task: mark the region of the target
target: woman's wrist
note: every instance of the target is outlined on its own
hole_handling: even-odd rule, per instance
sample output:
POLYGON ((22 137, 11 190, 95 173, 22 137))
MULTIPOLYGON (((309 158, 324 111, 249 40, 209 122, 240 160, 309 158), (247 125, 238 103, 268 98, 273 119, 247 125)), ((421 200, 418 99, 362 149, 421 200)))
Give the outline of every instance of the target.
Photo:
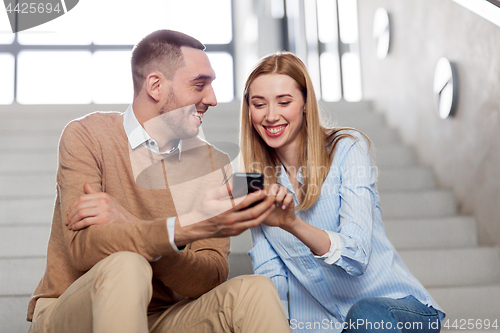
POLYGON ((306 223, 302 220, 301 220, 299 216, 295 215, 295 217, 293 221, 285 226, 282 226, 281 228, 286 231, 292 234, 298 238, 299 238, 298 235, 300 232, 300 227, 302 223, 306 223))
POLYGON ((328 252, 331 246, 330 239, 327 233, 323 230, 315 227, 307 223, 301 219, 297 215, 294 221, 294 223, 287 227, 283 227, 281 228, 290 233, 296 237, 309 248, 316 255, 322 255, 328 252))

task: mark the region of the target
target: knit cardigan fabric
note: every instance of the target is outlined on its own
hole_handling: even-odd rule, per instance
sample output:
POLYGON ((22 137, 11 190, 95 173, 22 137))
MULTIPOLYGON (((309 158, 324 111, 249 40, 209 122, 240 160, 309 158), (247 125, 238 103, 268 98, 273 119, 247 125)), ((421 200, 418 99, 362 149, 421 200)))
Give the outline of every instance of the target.
MULTIPOLYGON (((169 189, 148 189, 137 185, 131 166, 128 140, 123 125, 123 114, 116 112, 96 112, 69 123, 63 131, 59 144, 56 196, 45 272, 29 303, 27 319, 32 320, 36 301, 40 298, 57 298, 75 281, 102 259, 117 251, 129 251, 139 253, 151 262, 153 273, 153 297, 148 310, 154 311, 187 298, 197 298, 225 281, 228 275, 229 238, 216 238, 200 240, 187 245, 184 251, 179 252, 170 245, 166 219, 178 215, 169 189), (87 181, 95 190, 105 192, 112 196, 126 209, 141 220, 136 223, 114 223, 91 226, 78 231, 69 230, 64 221, 70 207, 84 192, 83 186, 87 181)), ((208 162, 183 153, 181 162, 185 169, 208 162)), ((225 159, 229 163, 228 156, 213 148, 218 160, 225 159)), ((186 201, 192 200, 187 196, 186 201)))

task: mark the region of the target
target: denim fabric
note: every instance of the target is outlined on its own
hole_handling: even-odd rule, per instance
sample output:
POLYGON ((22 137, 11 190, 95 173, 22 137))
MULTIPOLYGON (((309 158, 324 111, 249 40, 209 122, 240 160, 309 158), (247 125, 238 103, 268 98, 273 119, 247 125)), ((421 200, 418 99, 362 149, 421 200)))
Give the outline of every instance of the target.
POLYGON ((347 314, 345 327, 347 332, 402 332, 435 333, 440 332, 441 325, 438 311, 431 307, 426 306, 412 296, 400 299, 394 299, 383 297, 366 298, 354 304, 347 314))
MULTIPOLYGON (((362 137, 354 132, 347 132, 358 139, 344 138, 339 141, 327 176, 322 186, 318 201, 308 210, 295 212, 301 219, 316 228, 336 233, 340 237, 341 257, 331 264, 324 259, 315 257, 307 246, 292 234, 282 229, 261 224, 251 230, 253 247, 250 252, 254 273, 267 276, 274 282, 285 310, 288 310, 292 331, 299 333, 340 333, 349 309, 360 300, 373 297, 384 297, 399 299, 412 295, 422 303, 442 311, 440 307, 422 285, 411 273, 385 234, 377 185, 377 175, 368 146, 362 137)), ((285 170, 281 167, 279 182, 293 193, 293 188, 285 170)), ((440 311, 440 320, 444 320, 444 313, 440 311)), ((304 180, 297 176, 299 183, 304 180)))

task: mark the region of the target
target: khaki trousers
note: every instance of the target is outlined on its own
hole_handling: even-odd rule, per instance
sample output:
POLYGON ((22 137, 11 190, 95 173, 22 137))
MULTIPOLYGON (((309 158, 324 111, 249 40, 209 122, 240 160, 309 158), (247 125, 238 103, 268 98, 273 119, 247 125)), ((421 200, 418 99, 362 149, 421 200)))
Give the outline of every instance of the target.
POLYGON ((229 280, 197 299, 190 299, 182 301, 161 312, 147 315, 147 308, 152 296, 152 270, 148 261, 140 255, 132 252, 117 252, 102 260, 76 281, 58 298, 42 298, 37 301, 33 321, 29 333, 47 333, 51 332, 70 333, 140 333, 193 332, 197 333, 210 332, 259 332, 291 332, 277 292, 269 278, 257 275, 240 276, 229 280))

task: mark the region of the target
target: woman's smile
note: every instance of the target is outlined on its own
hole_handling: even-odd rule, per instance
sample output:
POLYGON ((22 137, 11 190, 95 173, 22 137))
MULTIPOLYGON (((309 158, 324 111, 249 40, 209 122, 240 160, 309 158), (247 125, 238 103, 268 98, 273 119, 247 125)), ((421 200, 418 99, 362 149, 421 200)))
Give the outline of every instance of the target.
POLYGON ((270 126, 263 126, 267 135, 274 138, 274 137, 278 137, 282 135, 284 133, 285 129, 287 126, 287 124, 280 124, 282 125, 270 126))

